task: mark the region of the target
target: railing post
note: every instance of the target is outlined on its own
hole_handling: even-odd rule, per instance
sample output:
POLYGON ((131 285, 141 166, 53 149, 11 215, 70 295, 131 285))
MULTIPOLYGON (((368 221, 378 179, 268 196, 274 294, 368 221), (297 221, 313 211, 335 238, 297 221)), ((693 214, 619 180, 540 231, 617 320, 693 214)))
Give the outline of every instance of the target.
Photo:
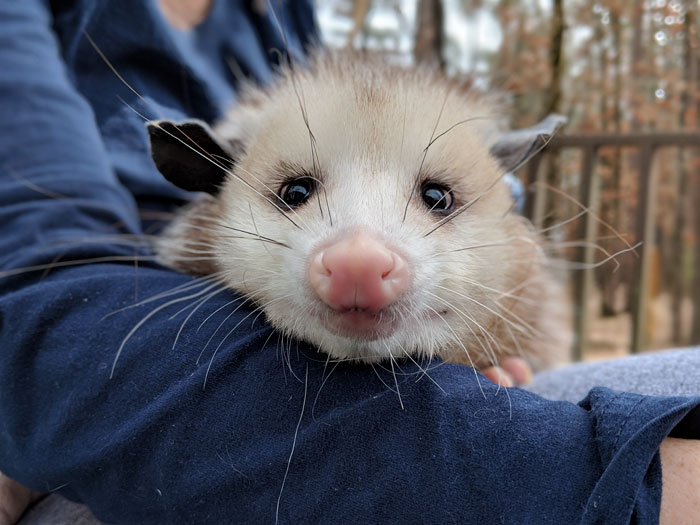
POLYGON ((534 224, 534 218, 535 211, 538 205, 538 200, 541 198, 539 189, 535 184, 538 179, 538 174, 539 168, 543 154, 539 153, 532 158, 528 163, 525 185, 526 198, 523 215, 530 220, 534 224))
POLYGON ((633 307, 632 338, 630 352, 636 353, 645 348, 647 343, 649 292, 652 250, 655 242, 655 213, 656 179, 651 172, 654 150, 654 145, 646 141, 640 147, 640 182, 637 207, 637 242, 642 242, 637 284, 638 288, 633 295, 635 299, 633 307))
POLYGON ((599 179, 594 172, 594 164, 597 152, 594 144, 584 146, 580 201, 588 210, 583 221, 578 224, 578 238, 583 239, 582 246, 578 248, 576 260, 582 263, 582 269, 574 274, 573 279, 574 306, 575 310, 574 328, 575 338, 572 350, 572 359, 577 362, 582 359, 588 336, 588 309, 587 305, 593 285, 593 272, 594 256, 593 249, 597 232, 597 223, 596 219, 599 199, 599 179))

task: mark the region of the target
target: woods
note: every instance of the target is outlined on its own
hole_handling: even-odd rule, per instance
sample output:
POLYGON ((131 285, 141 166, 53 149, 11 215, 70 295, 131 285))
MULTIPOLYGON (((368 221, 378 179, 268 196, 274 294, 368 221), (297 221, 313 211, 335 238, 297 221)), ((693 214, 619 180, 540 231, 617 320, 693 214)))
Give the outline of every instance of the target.
MULTIPOLYGON (((592 321, 581 325, 598 344, 638 349, 700 344, 700 149, 685 135, 683 145, 668 134, 699 132, 700 94, 700 3, 696 0, 601 0, 593 3, 581 0, 376 0, 357 3, 323 0, 318 7, 326 41, 332 45, 357 47, 406 64, 426 62, 442 69, 446 75, 471 77, 473 86, 506 94, 504 111, 514 128, 531 125, 553 111, 568 116, 567 136, 611 134, 629 138, 618 145, 596 143, 587 159, 593 170, 589 188, 584 186, 586 146, 559 148, 542 158, 536 173, 530 168, 529 209, 534 223, 545 231, 554 253, 580 267, 586 256, 595 267, 585 297, 575 298, 592 321), (597 264, 643 239, 645 244, 633 253, 626 253, 605 264, 597 264), (580 199, 592 203, 594 220, 581 213, 580 199), (617 337, 617 343, 609 343, 601 330, 617 337), (584 239, 586 220, 592 229, 584 239), (648 185, 643 175, 649 167, 648 185)), ((527 168, 518 174, 527 181, 527 168)), ((577 290, 575 270, 572 291, 577 290)))

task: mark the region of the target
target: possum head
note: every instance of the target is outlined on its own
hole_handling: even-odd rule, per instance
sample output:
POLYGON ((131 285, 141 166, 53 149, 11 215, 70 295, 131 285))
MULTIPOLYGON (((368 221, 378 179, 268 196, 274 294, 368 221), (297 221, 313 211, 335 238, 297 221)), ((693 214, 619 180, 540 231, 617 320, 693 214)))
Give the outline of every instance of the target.
POLYGON ((308 70, 284 70, 274 86, 265 88, 246 87, 238 104, 212 132, 203 123, 154 123, 149 126, 154 160, 164 176, 181 187, 209 193, 186 207, 164 234, 157 249, 166 265, 197 275, 215 275, 258 304, 274 327, 316 345, 334 358, 369 360, 421 355, 434 355, 479 366, 539 345, 540 351, 547 307, 549 280, 544 273, 536 237, 524 220, 510 213, 513 204, 501 175, 527 157, 532 147, 559 125, 555 120, 534 131, 499 134, 494 123, 497 115, 488 100, 428 72, 408 71, 347 57, 316 57, 308 70))

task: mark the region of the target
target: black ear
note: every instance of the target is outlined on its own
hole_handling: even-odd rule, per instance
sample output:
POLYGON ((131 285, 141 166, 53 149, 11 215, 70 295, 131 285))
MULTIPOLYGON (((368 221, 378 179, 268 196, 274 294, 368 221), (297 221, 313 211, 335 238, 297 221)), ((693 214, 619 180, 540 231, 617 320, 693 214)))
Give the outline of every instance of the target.
POLYGON ((168 121, 155 121, 147 124, 150 141, 152 158, 157 168, 166 179, 181 188, 190 191, 206 192, 213 195, 217 193, 234 162, 231 156, 217 140, 208 125, 198 120, 189 120, 178 124, 168 121))
POLYGON ((502 166, 508 171, 513 171, 518 168, 543 148, 560 127, 567 123, 567 118, 557 114, 551 114, 533 127, 507 132, 501 135, 498 140, 490 149, 491 154, 498 159, 502 166))

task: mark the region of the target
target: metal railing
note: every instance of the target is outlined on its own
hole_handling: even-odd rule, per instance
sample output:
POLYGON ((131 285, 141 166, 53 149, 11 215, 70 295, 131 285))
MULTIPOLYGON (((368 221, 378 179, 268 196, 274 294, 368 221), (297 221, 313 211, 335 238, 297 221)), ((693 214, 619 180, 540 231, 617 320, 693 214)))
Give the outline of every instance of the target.
MULTIPOLYGON (((657 178, 652 171, 652 163, 656 150, 661 147, 700 148, 700 132, 676 132, 672 133, 648 133, 572 135, 555 136, 544 151, 531 160, 526 175, 528 188, 533 188, 538 176, 543 155, 555 154, 565 149, 579 149, 583 154, 579 200, 587 210, 599 209, 600 193, 600 179, 594 169, 600 148, 634 147, 637 151, 638 189, 635 241, 642 243, 638 250, 640 258, 636 278, 638 284, 636 298, 632 307, 632 329, 630 352, 635 353, 644 348, 651 269, 651 252, 655 242, 655 219, 657 178)), ((573 351, 573 360, 580 360, 587 341, 589 326, 587 300, 594 287, 594 249, 597 223, 595 213, 587 213, 578 226, 578 238, 585 241, 578 250, 577 259, 585 263, 583 269, 573 275, 573 287, 575 311, 575 339, 573 351)), ((528 192, 525 208, 525 215, 531 218, 543 207, 543 192, 528 192)), ((695 304, 694 308, 700 308, 700 304, 695 304)))

